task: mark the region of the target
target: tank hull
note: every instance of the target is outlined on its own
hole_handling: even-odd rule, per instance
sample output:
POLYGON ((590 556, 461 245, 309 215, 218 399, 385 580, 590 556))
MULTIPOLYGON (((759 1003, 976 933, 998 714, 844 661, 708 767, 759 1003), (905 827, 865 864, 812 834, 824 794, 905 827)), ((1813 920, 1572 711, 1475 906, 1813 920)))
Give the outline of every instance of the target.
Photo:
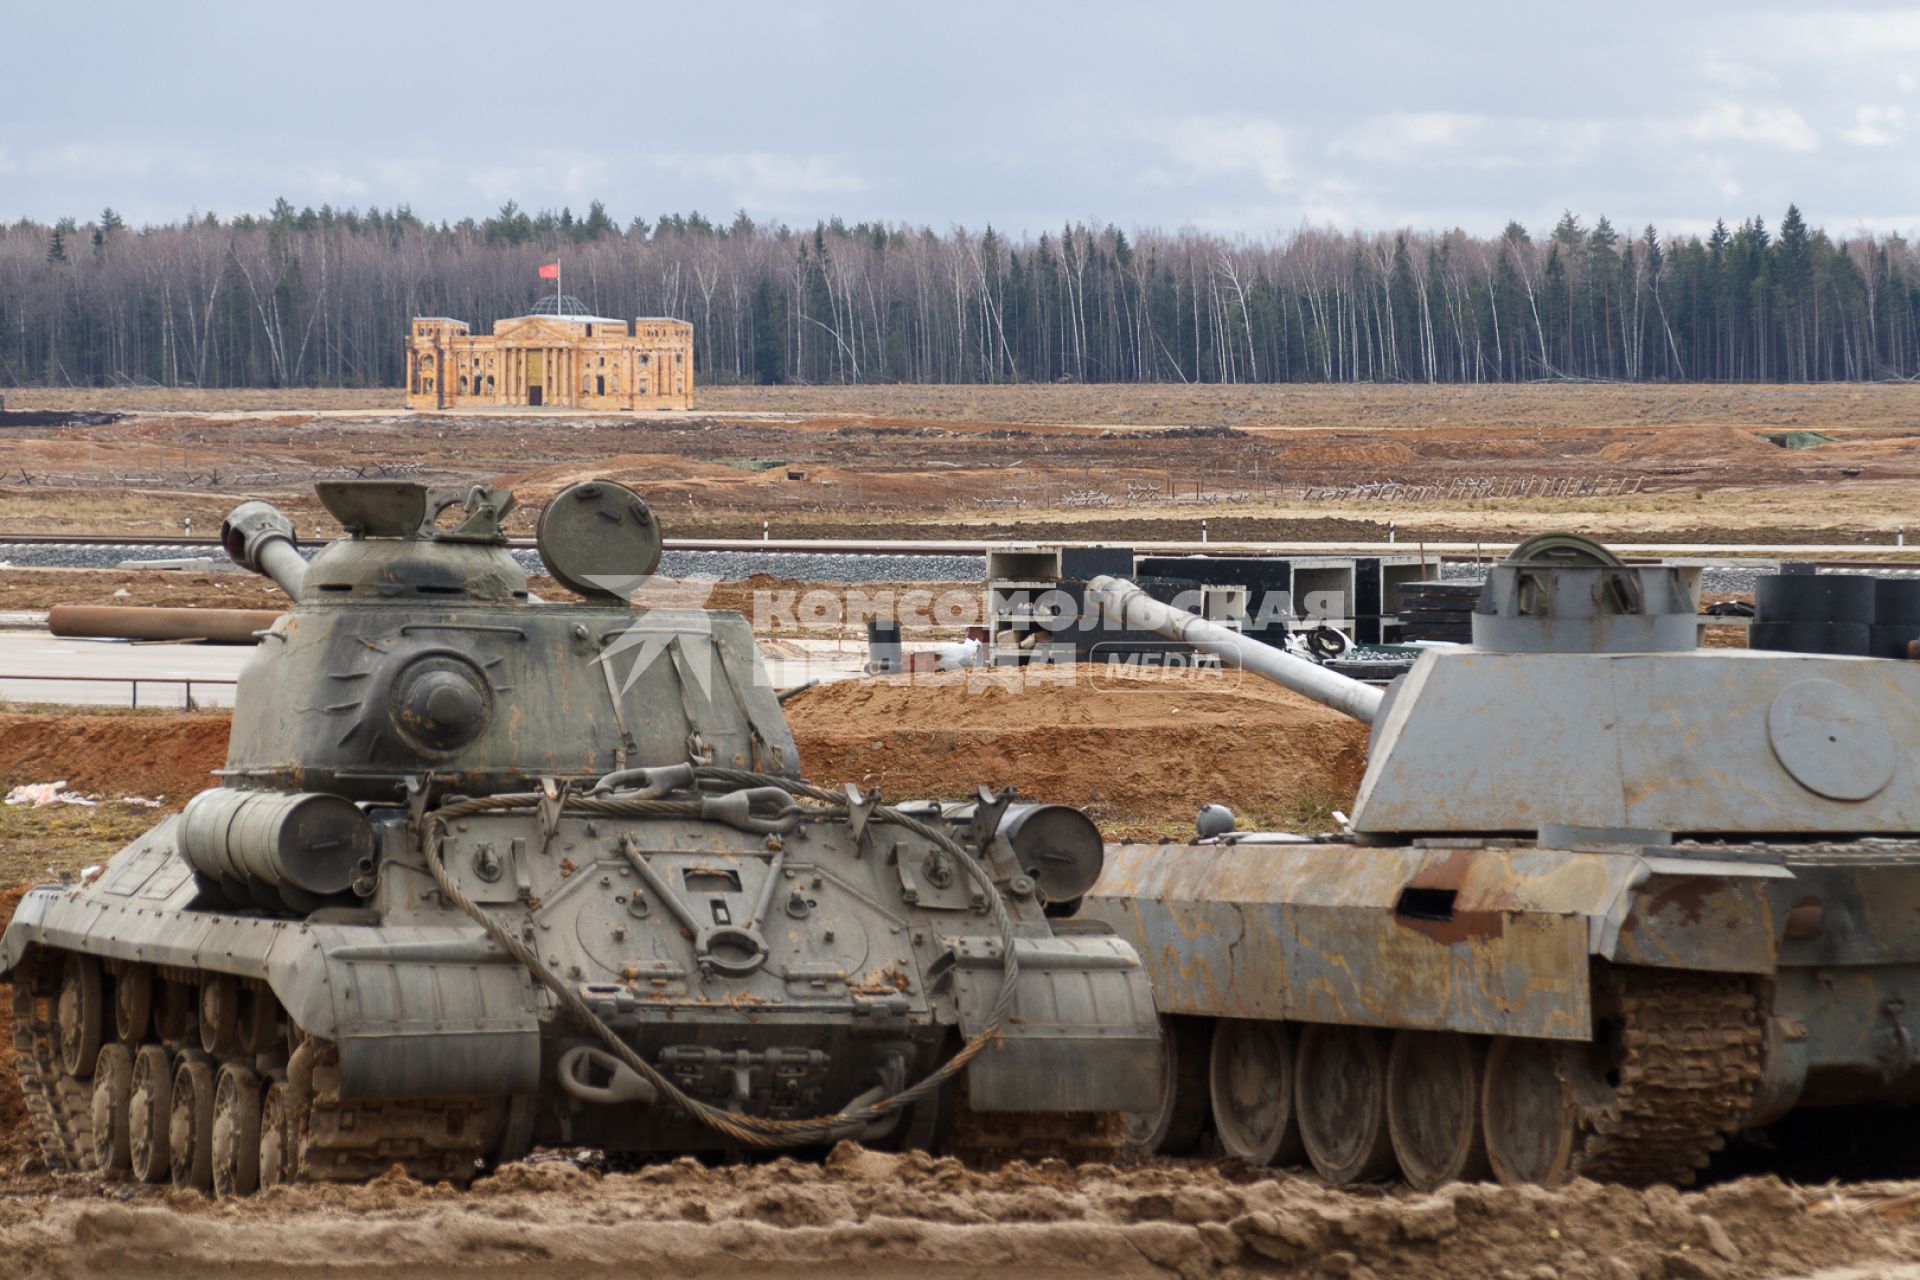
MULTIPOLYGON (((97 1152, 89 1115, 116 1053, 157 1049, 175 1072, 196 1061, 284 1089, 297 1115, 284 1168, 291 1176, 358 1179, 400 1162, 419 1176, 460 1179, 537 1144, 588 1145, 639 1156, 779 1147, 706 1124, 615 1067, 603 1044, 478 923, 453 909, 422 858, 404 810, 375 810, 380 886, 369 900, 297 917, 224 904, 176 846, 184 820, 168 819, 84 884, 30 890, 0 940, 0 971, 22 991, 19 1037, 43 1146, 54 1166, 116 1172, 111 1147, 97 1152), (76 1064, 75 966, 93 974, 100 1047, 76 1064), (116 1015, 135 986, 148 993, 136 1025, 116 1026, 116 1015), (223 1031, 208 994, 238 1002, 240 1029, 223 1031)), ((1004 953, 978 894, 957 880, 906 891, 931 850, 905 834, 856 833, 845 821, 817 820, 775 839, 713 821, 558 816, 548 836, 537 812, 478 813, 449 825, 437 853, 452 886, 513 935, 525 938, 610 1032, 697 1102, 773 1121, 830 1116, 921 1081, 991 1020, 1005 976, 1004 953)), ((1108 1116, 1149 1105, 1159 1049, 1148 979, 1129 946, 1096 925, 1056 937, 1036 910, 1015 941, 1019 964, 1011 1016, 946 1088, 870 1123, 848 1125, 828 1137, 958 1150, 1077 1140, 1110 1145, 1108 1116)))
MULTIPOLYGON (((1569 1151, 1541 1166, 1549 1179, 1581 1172, 1633 1181, 1686 1180, 1732 1132, 1769 1123, 1799 1106, 1920 1100, 1912 1011, 1920 997, 1920 844, 1889 840, 1825 844, 1680 844, 1657 848, 1544 849, 1527 842, 1434 839, 1402 844, 1339 842, 1109 846, 1105 872, 1083 907, 1136 947, 1153 978, 1157 1006, 1188 1039, 1226 1025, 1366 1028, 1388 1045, 1419 1036, 1450 1037, 1482 1056, 1498 1045, 1531 1045, 1561 1065, 1569 1151), (1647 1139, 1646 1159, 1581 1145, 1619 1109, 1607 1084, 1637 1033, 1653 1042, 1669 1031, 1677 1042, 1719 1040, 1694 1092, 1679 1088, 1666 1100, 1667 1119, 1694 1132, 1647 1139), (1663 1029, 1657 1013, 1691 1003, 1692 1012, 1663 1029), (1698 1104, 1686 1122, 1681 1097, 1698 1104)), ((1189 1088, 1205 1089, 1204 1076, 1189 1072, 1189 1088)), ((1446 1039, 1419 1041, 1429 1053, 1446 1039)))

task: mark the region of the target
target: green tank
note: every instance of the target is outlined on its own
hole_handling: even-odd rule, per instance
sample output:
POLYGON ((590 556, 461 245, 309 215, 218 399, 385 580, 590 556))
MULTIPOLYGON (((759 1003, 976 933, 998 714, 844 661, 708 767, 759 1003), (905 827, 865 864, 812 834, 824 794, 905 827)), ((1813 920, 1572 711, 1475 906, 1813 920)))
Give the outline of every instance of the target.
POLYGON ((416 483, 321 484, 318 497, 349 535, 305 560, 283 515, 259 502, 235 509, 221 534, 236 561, 273 577, 294 600, 240 675, 227 762, 215 785, 80 881, 30 890, 0 939, 0 974, 14 984, 16 1045, 26 1102, 51 1169, 237 1194, 297 1179, 361 1180, 398 1164, 417 1177, 463 1181, 538 1144, 582 1145, 636 1157, 819 1148, 839 1139, 982 1154, 1098 1148, 1114 1141, 1117 1114, 1150 1105, 1160 1048, 1150 989, 1136 953, 1104 926, 1066 917, 1100 870, 1100 837, 1081 813, 984 792, 971 805, 905 804, 810 785, 744 618, 697 608, 630 608, 629 593, 655 573, 662 536, 640 496, 611 482, 574 485, 544 508, 537 541, 548 570, 582 601, 537 601, 500 528, 514 499, 496 488, 434 494, 416 483))

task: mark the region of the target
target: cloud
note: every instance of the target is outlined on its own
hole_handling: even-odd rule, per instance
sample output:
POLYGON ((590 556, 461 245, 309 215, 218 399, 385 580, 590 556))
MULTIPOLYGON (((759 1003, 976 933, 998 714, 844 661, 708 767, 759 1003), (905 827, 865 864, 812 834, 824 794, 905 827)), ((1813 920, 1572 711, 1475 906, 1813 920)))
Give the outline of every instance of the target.
POLYGON ((1192 114, 1164 122, 1149 122, 1140 129, 1142 137, 1166 151, 1164 163, 1150 167, 1141 174, 1142 180, 1159 185, 1185 185, 1196 179, 1241 175, 1256 177, 1268 191, 1282 192, 1291 185, 1293 174, 1288 161, 1288 132, 1279 122, 1264 116, 1239 114, 1192 114))
POLYGON ((1786 106, 1752 104, 1722 100, 1692 115, 1668 121, 1666 131, 1673 136, 1702 143, 1743 142, 1802 152, 1816 150, 1819 145, 1819 135, 1798 111, 1786 106))
POLYGON ((720 152, 716 153, 665 153, 646 157, 652 164, 685 180, 703 181, 729 188, 731 204, 778 210, 792 209, 805 197, 864 192, 871 187, 866 178, 845 167, 841 158, 823 153, 793 154, 769 152, 720 152))
POLYGON ((473 170, 467 175, 467 183, 487 199, 512 199, 537 203, 555 194, 572 199, 590 199, 605 189, 610 177, 607 160, 599 154, 574 152, 554 152, 540 162, 528 165, 492 165, 473 170))
POLYGON ((1716 58, 1707 61, 1702 70, 1705 79, 1721 88, 1739 91, 1774 87, 1778 82, 1778 76, 1774 73, 1749 64, 1716 58))
POLYGON ((1906 123, 1905 109, 1897 106, 1880 106, 1864 105, 1856 108, 1854 126, 1843 131, 1841 136, 1848 142, 1858 146, 1873 147, 1892 145, 1900 141, 1904 134, 1906 123))
POLYGON ((1603 121, 1550 119, 1437 112, 1393 112, 1369 118, 1329 142, 1329 154, 1395 165, 1433 165, 1489 171, 1513 169, 1539 163, 1571 164, 1603 142, 1611 127, 1603 121))
POLYGON ((327 203, 344 202, 356 202, 368 196, 370 189, 365 181, 351 175, 327 168, 296 168, 285 171, 282 176, 285 184, 293 190, 301 192, 306 199, 318 198, 327 203))
POLYGON ((1854 63, 1860 60, 1920 53, 1920 11, 1875 10, 1825 11, 1815 7, 1810 11, 1760 16, 1753 29, 1762 47, 1775 56, 1854 63))

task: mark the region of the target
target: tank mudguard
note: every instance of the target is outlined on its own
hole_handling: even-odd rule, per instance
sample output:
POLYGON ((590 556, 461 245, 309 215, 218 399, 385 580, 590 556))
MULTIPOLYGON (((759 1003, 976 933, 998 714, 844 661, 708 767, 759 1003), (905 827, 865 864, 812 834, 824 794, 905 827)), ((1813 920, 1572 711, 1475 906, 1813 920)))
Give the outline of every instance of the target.
POLYGON ((356 1098, 534 1092, 540 1075, 536 994, 523 968, 486 940, 477 927, 389 928, 350 924, 326 924, 188 909, 196 890, 182 858, 163 848, 135 848, 116 857, 106 873, 86 886, 45 886, 28 892, 0 941, 0 963, 8 975, 35 944, 85 952, 107 959, 224 973, 267 983, 302 1029, 338 1045, 343 1096, 356 1098))
POLYGON ((1103 878, 1088 895, 1082 913, 1108 922, 1141 953, 1161 1009, 1167 1013, 1417 1028, 1581 1040, 1591 1035, 1591 960, 1736 972, 1770 972, 1777 954, 1777 927, 1759 885, 1792 874, 1779 867, 1621 853, 1506 847, 1363 846, 1340 843, 1281 845, 1241 844, 1109 846, 1103 878))
MULTIPOLYGON (((993 1040, 966 1068, 968 1106, 978 1112, 1099 1112, 1151 1110, 1158 1103, 1160 1062, 1158 1022, 1147 974, 1131 945, 1109 933, 1017 938, 1019 976, 1011 1014, 993 1040)), ((986 1026, 1002 989, 1004 972, 1000 939, 977 936, 950 939, 961 1032, 970 1038, 986 1026)))

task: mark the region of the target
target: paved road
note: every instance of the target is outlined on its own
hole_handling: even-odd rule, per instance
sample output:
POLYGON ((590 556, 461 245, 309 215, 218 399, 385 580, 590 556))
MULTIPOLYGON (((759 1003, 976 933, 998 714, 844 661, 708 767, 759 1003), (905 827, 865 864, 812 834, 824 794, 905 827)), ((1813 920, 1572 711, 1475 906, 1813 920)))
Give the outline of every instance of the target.
MULTIPOLYGON (((235 679, 254 647, 192 644, 136 644, 122 641, 56 638, 38 630, 0 630, 0 702, 129 706, 134 698, 133 681, 138 680, 138 705, 184 707, 190 681, 195 706, 232 706, 234 690, 231 685, 204 682, 235 679), (52 677, 91 677, 84 680, 52 677)), ((772 684, 781 689, 816 680, 844 679, 857 676, 866 657, 864 644, 807 639, 763 645, 762 652, 772 684)))
POLYGON ((193 644, 136 644, 122 641, 54 638, 41 630, 0 630, 0 701, 127 706, 135 699, 132 681, 137 679, 139 706, 184 706, 190 680, 195 706, 232 706, 233 689, 230 684, 206 684, 204 680, 232 680, 255 650, 250 646, 217 646, 193 644), (76 676, 111 678, 82 680, 45 678, 76 676))

